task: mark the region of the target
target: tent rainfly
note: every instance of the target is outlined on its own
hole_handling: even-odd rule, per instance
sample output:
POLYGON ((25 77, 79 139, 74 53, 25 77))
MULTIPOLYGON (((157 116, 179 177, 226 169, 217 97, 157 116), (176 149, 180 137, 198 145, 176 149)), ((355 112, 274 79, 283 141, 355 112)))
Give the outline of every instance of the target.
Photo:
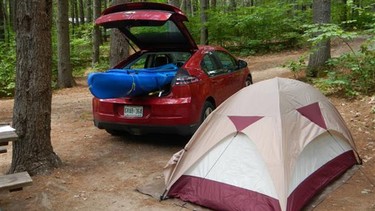
POLYGON ((174 155, 168 163, 164 170, 166 189, 162 198, 174 197, 217 210, 276 210, 289 211, 300 210, 321 190, 353 166, 360 163, 360 159, 356 150, 351 134, 339 113, 324 95, 308 84, 292 79, 275 78, 254 84, 239 91, 217 108, 204 122, 186 145, 184 149, 174 155))

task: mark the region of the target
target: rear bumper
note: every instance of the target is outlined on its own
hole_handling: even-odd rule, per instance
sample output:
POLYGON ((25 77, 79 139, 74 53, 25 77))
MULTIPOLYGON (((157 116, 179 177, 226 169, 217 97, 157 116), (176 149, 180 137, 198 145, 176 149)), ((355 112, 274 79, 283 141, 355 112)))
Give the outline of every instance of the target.
POLYGON ((125 131, 134 134, 159 133, 190 135, 194 133, 199 126, 200 120, 200 112, 197 106, 191 102, 191 98, 158 98, 145 100, 127 99, 118 99, 102 100, 94 98, 93 101, 93 114, 95 126, 101 129, 120 131, 125 131), (126 117, 124 114, 124 106, 143 106, 143 117, 126 117))
POLYGON ((123 131, 127 132, 131 134, 138 135, 151 133, 170 134, 177 134, 186 136, 191 135, 196 131, 199 125, 197 124, 190 125, 176 126, 149 126, 141 125, 129 124, 119 123, 103 122, 96 120, 94 120, 94 125, 100 129, 112 130, 115 131, 123 131))

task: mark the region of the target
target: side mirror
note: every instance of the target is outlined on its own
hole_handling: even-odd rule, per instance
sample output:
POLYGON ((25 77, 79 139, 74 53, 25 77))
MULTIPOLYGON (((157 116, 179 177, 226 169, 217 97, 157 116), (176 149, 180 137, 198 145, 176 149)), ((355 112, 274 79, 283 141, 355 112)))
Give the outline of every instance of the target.
POLYGON ((246 68, 248 65, 246 61, 242 60, 238 60, 238 67, 239 69, 246 68))

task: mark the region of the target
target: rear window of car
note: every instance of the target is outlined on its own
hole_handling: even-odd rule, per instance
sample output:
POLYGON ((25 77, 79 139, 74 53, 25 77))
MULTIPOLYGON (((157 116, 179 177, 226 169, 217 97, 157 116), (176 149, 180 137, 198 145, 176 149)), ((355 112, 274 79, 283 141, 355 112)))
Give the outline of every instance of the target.
POLYGON ((142 55, 124 67, 124 69, 140 69, 151 68, 160 66, 168 64, 173 64, 177 66, 177 67, 181 67, 191 56, 191 52, 150 52, 148 53, 142 54, 142 55))
POLYGON ((157 25, 157 21, 152 22, 154 23, 149 23, 149 25, 145 26, 134 26, 130 28, 130 31, 135 37, 138 41, 139 42, 146 44, 151 44, 155 42, 156 41, 160 44, 162 45, 165 40, 165 44, 169 44, 173 43, 178 44, 182 44, 187 42, 186 39, 181 33, 177 27, 172 21, 168 21, 164 23, 160 22, 163 25, 157 25))

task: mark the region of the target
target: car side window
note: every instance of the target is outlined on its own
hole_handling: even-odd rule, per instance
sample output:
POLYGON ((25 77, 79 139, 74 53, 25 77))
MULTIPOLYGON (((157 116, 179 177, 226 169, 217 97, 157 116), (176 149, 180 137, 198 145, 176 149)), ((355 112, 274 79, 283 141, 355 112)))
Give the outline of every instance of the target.
POLYGON ((146 63, 146 57, 142 57, 139 59, 128 68, 131 69, 142 69, 146 67, 145 65, 146 63))
POLYGON ((237 62, 235 58, 234 58, 229 54, 225 52, 221 51, 215 51, 214 53, 216 57, 217 57, 221 64, 223 69, 230 72, 233 71, 237 70, 238 68, 237 62))
POLYGON ((215 60, 211 54, 212 53, 207 53, 203 58, 201 62, 201 66, 202 70, 208 74, 210 76, 214 76, 219 74, 218 72, 218 68, 216 63, 215 60))

